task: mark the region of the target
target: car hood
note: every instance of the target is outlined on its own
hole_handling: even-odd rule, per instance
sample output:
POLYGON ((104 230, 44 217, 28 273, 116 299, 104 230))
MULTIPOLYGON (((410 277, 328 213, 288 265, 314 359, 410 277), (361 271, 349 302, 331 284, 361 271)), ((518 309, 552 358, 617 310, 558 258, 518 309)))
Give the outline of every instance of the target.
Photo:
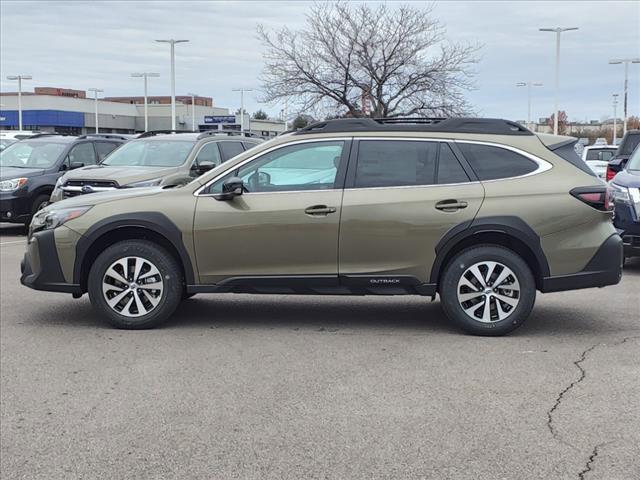
POLYGON ((114 181, 121 186, 143 181, 156 179, 160 177, 164 177, 178 172, 179 168, 173 167, 168 168, 162 167, 110 166, 95 165, 81 168, 72 171, 65 174, 63 182, 71 180, 91 180, 114 181))
POLYGON ((29 168, 7 167, 0 167, 0 180, 4 180, 23 177, 27 178, 41 175, 45 172, 43 169, 29 168))
POLYGON ((613 180, 616 185, 633 188, 640 188, 640 171, 634 170, 633 171, 627 170, 623 170, 616 175, 613 180))
POLYGON ((165 187, 145 187, 141 188, 127 188, 111 190, 105 192, 93 193, 89 195, 81 195, 62 200, 49 205, 45 210, 55 210, 72 207, 83 206, 93 206, 111 201, 159 194, 167 190, 165 187))

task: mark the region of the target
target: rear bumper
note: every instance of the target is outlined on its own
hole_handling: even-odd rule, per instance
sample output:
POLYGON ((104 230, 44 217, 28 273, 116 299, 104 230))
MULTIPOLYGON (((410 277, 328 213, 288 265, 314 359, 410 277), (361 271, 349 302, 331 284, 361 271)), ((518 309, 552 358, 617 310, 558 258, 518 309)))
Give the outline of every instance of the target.
POLYGON ((38 290, 67 293, 79 296, 83 293, 79 285, 70 284, 65 281, 59 261, 55 243, 55 234, 53 230, 48 230, 34 233, 27 246, 27 250, 21 263, 21 276, 20 280, 22 284, 30 288, 38 290))
POLYGON ((602 287, 619 283, 622 275, 623 251, 623 244, 622 239, 617 233, 612 235, 603 243, 584 269, 580 272, 574 274, 558 276, 554 276, 543 278, 541 291, 545 293, 596 287, 602 287))

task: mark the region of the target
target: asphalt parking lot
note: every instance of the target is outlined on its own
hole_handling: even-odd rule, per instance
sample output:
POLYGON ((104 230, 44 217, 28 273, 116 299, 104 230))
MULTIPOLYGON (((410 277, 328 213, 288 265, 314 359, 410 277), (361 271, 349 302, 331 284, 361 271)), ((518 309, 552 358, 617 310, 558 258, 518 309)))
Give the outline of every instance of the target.
POLYGON ((640 479, 640 260, 629 263, 620 286, 538 296, 536 308, 527 323, 508 338, 481 338, 462 335, 448 324, 437 302, 407 297, 341 297, 204 295, 185 301, 169 325, 153 331, 122 331, 110 329, 96 317, 86 297, 74 301, 67 295, 32 291, 19 285, 19 263, 26 242, 21 229, 0 225, 0 362, 1 384, 0 465, 3 479, 145 478, 216 479, 386 478, 463 479, 640 479))

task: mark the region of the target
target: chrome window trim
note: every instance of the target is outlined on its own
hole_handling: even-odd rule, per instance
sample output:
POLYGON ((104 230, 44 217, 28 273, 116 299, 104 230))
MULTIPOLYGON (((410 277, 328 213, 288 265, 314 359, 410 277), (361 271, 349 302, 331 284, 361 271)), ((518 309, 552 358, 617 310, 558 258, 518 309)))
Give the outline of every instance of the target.
MULTIPOLYGON (((241 167, 254 160, 264 155, 276 150, 293 145, 308 143, 330 142, 341 141, 345 142, 353 139, 351 136, 348 137, 344 136, 342 137, 320 138, 299 140, 294 142, 289 142, 276 145, 268 149, 255 154, 243 161, 228 168, 193 192, 194 196, 210 197, 217 194, 201 194, 200 192, 204 190, 231 171, 241 167)), ((321 191, 326 192, 337 189, 324 189, 322 190, 294 190, 278 192, 256 192, 250 193, 251 195, 260 194, 283 193, 321 191)))

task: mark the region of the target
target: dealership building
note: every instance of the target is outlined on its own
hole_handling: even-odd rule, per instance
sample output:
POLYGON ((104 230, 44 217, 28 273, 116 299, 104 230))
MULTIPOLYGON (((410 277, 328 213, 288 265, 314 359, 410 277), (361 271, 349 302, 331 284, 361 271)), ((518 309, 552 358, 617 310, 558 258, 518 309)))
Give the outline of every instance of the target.
MULTIPOLYGON (((22 92, 22 102, 23 129, 77 135, 95 132, 95 115, 96 101, 92 98, 88 98, 85 91, 60 88, 36 87, 33 92, 22 92)), ((240 116, 230 113, 228 108, 214 107, 212 98, 196 96, 193 109, 190 96, 176 96, 176 130, 183 130, 209 130, 214 129, 239 131, 241 127, 240 116)), ((100 133, 134 133, 144 131, 144 97, 106 97, 97 101, 98 111, 98 125, 100 133)), ((171 113, 170 96, 148 96, 148 112, 149 130, 171 130, 171 113)), ((0 129, 7 130, 18 129, 18 94, 14 92, 0 93, 0 129)), ((245 113, 244 123, 245 130, 262 137, 273 137, 285 131, 285 123, 279 120, 255 120, 245 113)))

